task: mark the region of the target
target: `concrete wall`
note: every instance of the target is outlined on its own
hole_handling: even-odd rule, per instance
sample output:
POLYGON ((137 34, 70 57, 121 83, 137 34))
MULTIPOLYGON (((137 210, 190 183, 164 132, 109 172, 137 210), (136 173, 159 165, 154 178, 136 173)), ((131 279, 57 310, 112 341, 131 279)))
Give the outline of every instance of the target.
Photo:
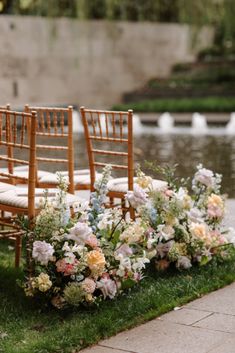
POLYGON ((186 25, 171 24, 88 21, 84 22, 66 19, 46 19, 34 17, 0 16, 0 105, 6 102, 18 107, 26 103, 37 104, 63 104, 70 103, 99 108, 109 107, 114 103, 119 102, 123 93, 139 88, 149 79, 153 77, 164 77, 168 75, 173 64, 180 62, 186 62, 195 60, 195 51, 206 46, 213 40, 213 32, 206 27, 198 33, 196 46, 192 50, 192 30, 186 25))

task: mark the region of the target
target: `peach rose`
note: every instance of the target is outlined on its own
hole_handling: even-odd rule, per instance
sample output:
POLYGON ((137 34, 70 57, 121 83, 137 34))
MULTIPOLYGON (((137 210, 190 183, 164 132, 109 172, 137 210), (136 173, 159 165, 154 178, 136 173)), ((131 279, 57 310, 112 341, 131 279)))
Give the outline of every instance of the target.
POLYGON ((88 266, 93 273, 97 275, 101 275, 104 271, 105 265, 106 263, 105 258, 102 252, 98 250, 91 250, 87 255, 87 262, 88 266))

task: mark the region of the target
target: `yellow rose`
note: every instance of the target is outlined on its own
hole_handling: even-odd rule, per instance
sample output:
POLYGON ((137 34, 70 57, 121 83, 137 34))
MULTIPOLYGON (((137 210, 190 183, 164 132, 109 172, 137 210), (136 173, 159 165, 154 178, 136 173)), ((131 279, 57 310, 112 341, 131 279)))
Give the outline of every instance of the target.
POLYGON ((50 277, 46 274, 45 273, 41 273, 36 279, 37 280, 37 284, 38 288, 41 292, 45 292, 51 288, 52 284, 51 280, 50 282, 50 277))
POLYGON ((91 271, 97 275, 101 274, 104 272, 105 264, 106 263, 105 258, 102 252, 98 250, 94 250, 87 253, 87 264, 91 271))

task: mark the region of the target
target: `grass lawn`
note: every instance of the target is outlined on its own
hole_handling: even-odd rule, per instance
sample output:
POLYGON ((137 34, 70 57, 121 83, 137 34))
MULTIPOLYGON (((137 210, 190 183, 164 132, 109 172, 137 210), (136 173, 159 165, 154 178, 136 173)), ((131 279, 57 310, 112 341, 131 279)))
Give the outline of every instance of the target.
POLYGON ((13 263, 14 252, 8 249, 8 243, 1 240, 0 247, 0 352, 7 353, 49 353, 76 352, 87 345, 95 343, 104 338, 153 318, 202 295, 226 285, 235 280, 235 253, 231 260, 221 264, 214 262, 204 267, 196 267, 190 271, 180 272, 169 272, 161 275, 157 274, 145 278, 140 286, 115 300, 103 302, 100 306, 87 309, 82 308, 76 310, 59 312, 54 309, 42 307, 39 303, 35 303, 25 297, 23 291, 16 283, 16 278, 23 278, 23 270, 14 270, 13 263))
POLYGON ((132 109, 136 112, 166 112, 164 111, 171 112, 230 112, 235 111, 235 98, 227 97, 215 97, 195 98, 189 98, 163 99, 156 99, 148 100, 137 102, 132 102, 124 104, 119 104, 112 107, 112 109, 117 110, 123 110, 132 109))

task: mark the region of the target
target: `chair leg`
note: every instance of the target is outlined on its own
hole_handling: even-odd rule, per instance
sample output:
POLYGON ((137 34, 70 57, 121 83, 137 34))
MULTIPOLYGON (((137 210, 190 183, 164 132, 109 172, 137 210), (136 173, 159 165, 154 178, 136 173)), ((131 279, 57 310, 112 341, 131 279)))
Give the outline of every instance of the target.
POLYGON ((130 206, 129 209, 130 214, 130 218, 133 220, 135 220, 135 212, 134 208, 130 206))
POLYGON ((22 250, 22 237, 21 235, 17 235, 16 237, 15 244, 15 267, 19 267, 20 263, 21 254, 22 250))
POLYGON ((114 198, 113 197, 109 197, 110 207, 112 208, 114 205, 114 198))

